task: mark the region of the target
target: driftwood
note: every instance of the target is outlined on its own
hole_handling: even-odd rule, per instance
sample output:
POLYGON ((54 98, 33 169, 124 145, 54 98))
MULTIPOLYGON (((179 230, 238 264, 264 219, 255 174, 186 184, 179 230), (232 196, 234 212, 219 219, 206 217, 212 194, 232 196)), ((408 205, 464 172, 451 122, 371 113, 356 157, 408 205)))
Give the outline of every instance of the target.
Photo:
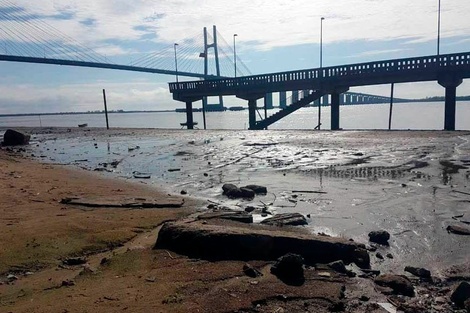
POLYGON ((61 200, 62 204, 76 205, 88 207, 99 208, 177 208, 182 207, 184 203, 184 199, 179 198, 170 196, 168 196, 161 198, 142 198, 120 197, 114 197, 84 198, 77 197, 65 198, 61 200))

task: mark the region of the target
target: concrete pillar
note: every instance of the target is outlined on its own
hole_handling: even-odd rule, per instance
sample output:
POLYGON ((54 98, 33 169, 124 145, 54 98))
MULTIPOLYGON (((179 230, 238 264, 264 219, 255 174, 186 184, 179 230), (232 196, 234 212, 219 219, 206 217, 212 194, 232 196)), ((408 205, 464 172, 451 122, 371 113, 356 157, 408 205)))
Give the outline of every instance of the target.
POLYGON ((187 129, 194 129, 194 124, 192 107, 192 103, 191 101, 187 101, 186 104, 186 115, 187 119, 186 123, 187 129))
POLYGON ((255 99, 251 99, 248 101, 249 117, 249 129, 256 129, 256 104, 257 100, 255 99))
POLYGON ((299 92, 297 91, 292 91, 292 103, 294 103, 298 101, 299 99, 299 92))
POLYGON ((281 91, 279 94, 279 107, 282 108, 286 108, 287 106, 287 93, 285 91, 281 91))
POLYGON ((322 101, 322 106, 328 106, 329 102, 328 95, 325 95, 321 98, 323 98, 322 101))
POLYGON ((339 130, 340 128, 340 94, 336 92, 335 92, 331 94, 331 130, 339 130))
POLYGON ((264 100, 265 108, 268 109, 273 109, 273 94, 271 93, 267 93, 265 96, 265 102, 264 100))
POLYGON ((444 125, 444 130, 453 131, 455 130, 456 101, 456 88, 462 83, 462 79, 454 77, 443 77, 438 80, 439 84, 445 88, 445 102, 444 125))

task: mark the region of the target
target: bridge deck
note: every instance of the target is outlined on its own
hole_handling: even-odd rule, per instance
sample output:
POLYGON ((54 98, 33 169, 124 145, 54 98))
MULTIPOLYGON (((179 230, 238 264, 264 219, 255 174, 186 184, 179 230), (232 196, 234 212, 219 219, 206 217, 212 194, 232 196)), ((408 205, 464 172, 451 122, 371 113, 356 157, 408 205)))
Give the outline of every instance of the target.
POLYGON ((443 77, 470 78, 470 52, 462 53, 390 60, 337 66, 258 75, 234 78, 227 78, 210 80, 173 83, 168 84, 175 100, 185 101, 189 99, 195 99, 205 96, 227 95, 262 94, 270 92, 310 89, 323 89, 383 84, 425 81, 435 81, 443 77))

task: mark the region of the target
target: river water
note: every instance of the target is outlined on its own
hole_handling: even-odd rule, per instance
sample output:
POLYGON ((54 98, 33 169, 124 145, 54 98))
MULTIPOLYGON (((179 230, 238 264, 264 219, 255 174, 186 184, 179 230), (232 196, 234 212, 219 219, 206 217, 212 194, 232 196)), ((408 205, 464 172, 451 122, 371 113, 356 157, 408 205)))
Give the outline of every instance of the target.
MULTIPOLYGON (((400 103, 393 106, 392 129, 418 129, 439 130, 443 129, 444 103, 432 102, 428 103, 400 103)), ((91 127, 106 127, 104 114, 80 114, 78 115, 54 115, 11 117, 0 117, 0 127, 26 126, 31 127, 75 127, 79 124, 87 124, 91 127)), ((389 104, 383 104, 368 105, 341 106, 340 126, 344 129, 388 129, 389 104)), ((185 113, 163 112, 161 113, 111 113, 109 117, 110 127, 129 128, 153 128, 176 129, 181 128, 180 123, 185 122, 185 113)), ((248 110, 240 111, 213 112, 207 113, 207 129, 248 129, 248 110)), ((318 108, 303 108, 272 125, 269 129, 313 129, 318 123, 318 108)), ((456 129, 463 130, 470 130, 470 101, 457 102, 456 117, 456 129)), ((330 129, 330 108, 325 106, 322 110, 322 129, 330 129)), ((199 128, 203 128, 202 113, 198 112, 193 115, 199 128)), ((274 114, 277 110, 268 110, 268 116, 274 114)), ((258 111, 264 118, 264 110, 258 111)))

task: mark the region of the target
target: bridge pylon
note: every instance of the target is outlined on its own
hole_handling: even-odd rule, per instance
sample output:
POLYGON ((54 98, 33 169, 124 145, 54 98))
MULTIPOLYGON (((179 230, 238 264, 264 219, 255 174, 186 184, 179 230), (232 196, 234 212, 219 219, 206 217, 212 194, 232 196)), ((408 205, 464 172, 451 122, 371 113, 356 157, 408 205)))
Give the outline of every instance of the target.
MULTIPOLYGON (((208 69, 209 61, 208 63, 209 57, 209 49, 213 48, 216 70, 216 76, 219 77, 221 76, 218 50, 217 35, 217 30, 215 25, 213 25, 213 42, 209 44, 208 41, 208 34, 206 26, 203 28, 204 42, 204 51, 203 55, 204 59, 204 73, 206 76, 209 75, 209 67, 208 69)), ((209 105, 211 110, 224 110, 223 99, 221 95, 217 97, 220 99, 218 104, 209 105)), ((205 110, 208 106, 208 100, 207 96, 203 98, 203 109, 205 110)))

